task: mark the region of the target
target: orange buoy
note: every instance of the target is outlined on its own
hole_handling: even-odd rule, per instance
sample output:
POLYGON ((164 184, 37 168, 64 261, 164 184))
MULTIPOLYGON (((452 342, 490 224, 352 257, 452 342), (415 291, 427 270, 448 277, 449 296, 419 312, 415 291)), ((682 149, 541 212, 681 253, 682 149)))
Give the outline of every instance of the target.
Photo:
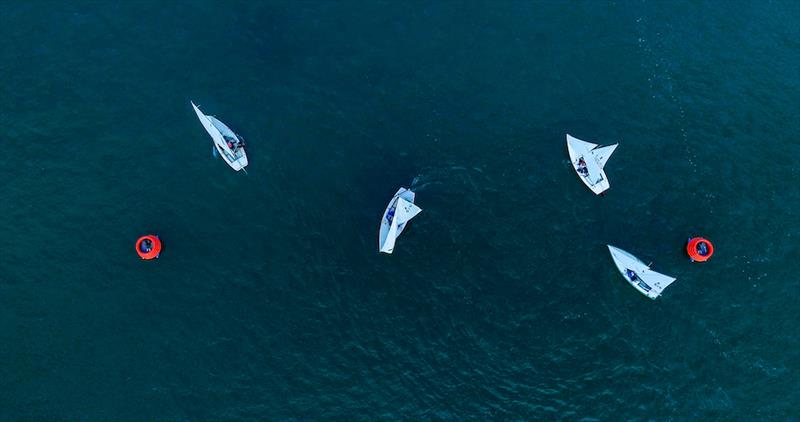
POLYGON ((135 249, 138 255, 145 260, 151 260, 159 257, 162 247, 161 242, 157 235, 146 235, 141 237, 137 240, 135 249))
POLYGON ((713 255, 714 251, 713 244, 707 239, 700 237, 694 237, 689 239, 686 248, 688 254, 692 261, 705 262, 713 255))

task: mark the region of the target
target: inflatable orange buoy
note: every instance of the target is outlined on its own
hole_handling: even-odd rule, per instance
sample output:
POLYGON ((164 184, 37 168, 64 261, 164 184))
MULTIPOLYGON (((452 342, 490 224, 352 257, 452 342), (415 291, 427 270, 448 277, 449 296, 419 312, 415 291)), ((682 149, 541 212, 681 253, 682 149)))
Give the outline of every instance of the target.
POLYGON ((138 255, 145 260, 151 260, 159 257, 162 247, 161 242, 157 235, 146 235, 141 237, 137 240, 135 249, 138 255))
POLYGON ((714 248, 711 242, 701 237, 689 238, 686 249, 688 254, 692 261, 696 261, 703 262, 708 260, 714 253, 714 248))

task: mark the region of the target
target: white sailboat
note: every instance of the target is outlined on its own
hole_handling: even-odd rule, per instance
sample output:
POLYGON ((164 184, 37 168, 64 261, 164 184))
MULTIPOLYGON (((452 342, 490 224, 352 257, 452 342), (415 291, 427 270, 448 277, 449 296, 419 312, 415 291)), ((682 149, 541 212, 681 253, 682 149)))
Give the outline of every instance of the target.
POLYGON ((604 166, 618 145, 617 144, 601 147, 596 144, 580 140, 567 134, 566 137, 568 152, 573 166, 576 172, 585 185, 596 194, 600 194, 611 187, 604 171, 604 166))
POLYGON ((194 111, 206 130, 212 138, 216 150, 229 166, 236 171, 243 170, 248 164, 244 140, 224 124, 213 116, 209 115, 204 115, 198 107, 191 101, 194 111))
POLYGON ((676 280, 675 278, 653 271, 643 262, 631 254, 625 251, 610 245, 607 245, 615 264, 625 279, 635 288, 641 293, 650 298, 655 299, 672 283, 676 280))
POLYGON ((396 240, 411 219, 421 212, 421 209, 414 204, 415 193, 405 188, 401 187, 393 197, 389 203, 382 217, 379 233, 379 251, 384 253, 391 254, 394 248, 396 240))

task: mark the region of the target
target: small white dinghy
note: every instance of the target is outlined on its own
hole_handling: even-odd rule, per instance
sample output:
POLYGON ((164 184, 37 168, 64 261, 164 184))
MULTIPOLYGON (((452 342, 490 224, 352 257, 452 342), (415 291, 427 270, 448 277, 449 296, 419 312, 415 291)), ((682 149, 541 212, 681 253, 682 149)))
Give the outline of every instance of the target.
POLYGON ((634 256, 625 251, 610 245, 607 245, 615 264, 625 279, 635 288, 641 293, 650 298, 655 299, 672 283, 676 280, 675 278, 650 270, 649 266, 634 256))
POLYGON ((603 168, 610 157, 619 144, 600 147, 596 144, 580 140, 567 134, 566 137, 568 152, 573 166, 576 172, 585 185, 591 189, 596 194, 600 194, 611 187, 603 168))
POLYGON ((204 115, 198 107, 192 101, 191 103, 195 112, 206 130, 212 138, 216 150, 229 166, 236 171, 242 170, 249 164, 245 150, 245 143, 243 139, 235 133, 223 123, 211 115, 204 115))
POLYGON ((389 203, 382 217, 379 235, 379 251, 384 253, 391 254, 395 245, 396 239, 402 232, 408 222, 422 210, 414 204, 415 193, 405 188, 401 187, 393 197, 389 203))

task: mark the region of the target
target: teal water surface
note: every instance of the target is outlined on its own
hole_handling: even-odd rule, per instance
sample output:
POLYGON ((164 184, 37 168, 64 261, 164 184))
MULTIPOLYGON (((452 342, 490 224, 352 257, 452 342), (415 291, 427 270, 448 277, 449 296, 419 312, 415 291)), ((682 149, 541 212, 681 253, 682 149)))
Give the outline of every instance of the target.
POLYGON ((800 407, 799 194, 800 8, 797 2, 106 2, 10 1, 0 7, 0 111, 5 150, 0 163, 0 420, 198 420, 797 420, 800 407), (565 133, 603 144, 620 143, 606 169, 613 188, 597 198, 576 178, 566 156, 565 133), (191 110, 191 99, 249 140, 249 175, 237 174, 211 155, 211 141, 191 110), (678 280, 657 301, 647 300, 628 285, 613 266, 605 244, 627 249, 678 280), (422 214, 409 225, 391 256, 377 254, 377 229, 385 204, 400 185, 413 185, 422 214), (713 240, 717 251, 707 264, 690 264, 681 250, 687 237, 700 234, 713 240), (136 237, 158 232, 166 248, 157 262, 141 262, 132 248, 136 237))

